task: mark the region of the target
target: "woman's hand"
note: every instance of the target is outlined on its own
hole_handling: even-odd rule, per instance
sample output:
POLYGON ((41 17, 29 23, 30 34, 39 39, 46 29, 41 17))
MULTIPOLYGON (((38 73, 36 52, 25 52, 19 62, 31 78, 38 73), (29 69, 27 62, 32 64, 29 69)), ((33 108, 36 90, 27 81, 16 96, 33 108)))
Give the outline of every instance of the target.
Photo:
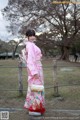
POLYGON ((32 77, 35 79, 39 79, 39 75, 37 74, 36 74, 32 77))

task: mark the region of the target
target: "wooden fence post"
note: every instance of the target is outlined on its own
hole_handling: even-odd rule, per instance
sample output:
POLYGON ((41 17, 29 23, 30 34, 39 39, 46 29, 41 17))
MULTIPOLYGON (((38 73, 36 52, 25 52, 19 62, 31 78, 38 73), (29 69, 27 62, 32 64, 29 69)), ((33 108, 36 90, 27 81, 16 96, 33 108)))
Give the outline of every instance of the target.
POLYGON ((54 90, 54 96, 57 97, 59 96, 58 84, 57 77, 57 60, 55 58, 53 61, 53 78, 54 90))
POLYGON ((18 70, 19 74, 18 72, 18 77, 19 89, 19 95, 23 95, 23 89, 22 76, 22 62, 20 60, 18 65, 19 71, 18 70))

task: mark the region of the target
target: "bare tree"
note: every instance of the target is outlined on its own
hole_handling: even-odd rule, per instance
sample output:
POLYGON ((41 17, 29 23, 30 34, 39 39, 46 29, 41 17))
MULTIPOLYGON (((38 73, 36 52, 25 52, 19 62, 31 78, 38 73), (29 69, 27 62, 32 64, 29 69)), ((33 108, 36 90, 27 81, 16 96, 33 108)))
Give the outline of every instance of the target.
MULTIPOLYGON (((7 20, 10 20, 10 24, 9 29, 13 31, 11 32, 15 34, 18 32, 24 34, 26 28, 32 27, 38 31, 43 31, 45 27, 45 31, 48 28, 50 32, 54 35, 55 32, 55 39, 52 40, 59 41, 62 52, 62 54, 61 59, 68 60, 69 60, 69 51, 72 44, 72 43, 76 42, 76 39, 75 39, 80 32, 80 5, 75 3, 75 4, 71 2, 72 3, 66 3, 54 4, 53 0, 8 0, 8 6, 4 9, 3 13, 7 20)), ((63 0, 59 0, 59 1, 63 2, 63 0)), ((64 0, 67 1, 69 0, 64 0)))

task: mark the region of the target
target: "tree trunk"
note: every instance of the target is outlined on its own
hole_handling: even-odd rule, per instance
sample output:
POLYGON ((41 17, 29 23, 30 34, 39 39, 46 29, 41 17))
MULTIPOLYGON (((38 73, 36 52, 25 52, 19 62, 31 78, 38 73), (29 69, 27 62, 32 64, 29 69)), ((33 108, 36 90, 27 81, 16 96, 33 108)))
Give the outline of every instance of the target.
POLYGON ((13 60, 15 58, 15 54, 18 46, 18 44, 17 44, 14 49, 12 57, 13 60))
POLYGON ((69 61, 69 47, 67 47, 63 46, 61 50, 62 54, 60 59, 64 60, 69 61))

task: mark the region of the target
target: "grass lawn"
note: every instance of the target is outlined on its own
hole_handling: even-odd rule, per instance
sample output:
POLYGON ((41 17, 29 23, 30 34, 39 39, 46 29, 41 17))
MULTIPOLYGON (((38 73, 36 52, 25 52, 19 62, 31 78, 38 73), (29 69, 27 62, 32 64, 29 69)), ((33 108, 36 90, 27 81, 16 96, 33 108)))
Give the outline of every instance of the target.
MULTIPOLYGON (((80 109, 80 64, 78 63, 72 63, 68 62, 58 61, 57 64, 58 65, 57 70, 57 79, 60 86, 59 89, 59 93, 63 99, 64 100, 60 100, 52 95, 55 93, 53 88, 45 89, 46 107, 46 108, 59 109, 80 109), (76 84, 78 85, 73 85, 76 84)), ((27 73, 26 68, 23 68, 23 85, 25 92, 24 90, 24 95, 20 97, 17 90, 18 90, 18 60, 0 60, 0 107, 12 107, 23 108, 24 103, 27 89, 27 73)), ((53 78, 53 60, 51 59, 46 59, 41 62, 43 63, 44 77, 45 87, 48 87, 54 85, 53 78)))

